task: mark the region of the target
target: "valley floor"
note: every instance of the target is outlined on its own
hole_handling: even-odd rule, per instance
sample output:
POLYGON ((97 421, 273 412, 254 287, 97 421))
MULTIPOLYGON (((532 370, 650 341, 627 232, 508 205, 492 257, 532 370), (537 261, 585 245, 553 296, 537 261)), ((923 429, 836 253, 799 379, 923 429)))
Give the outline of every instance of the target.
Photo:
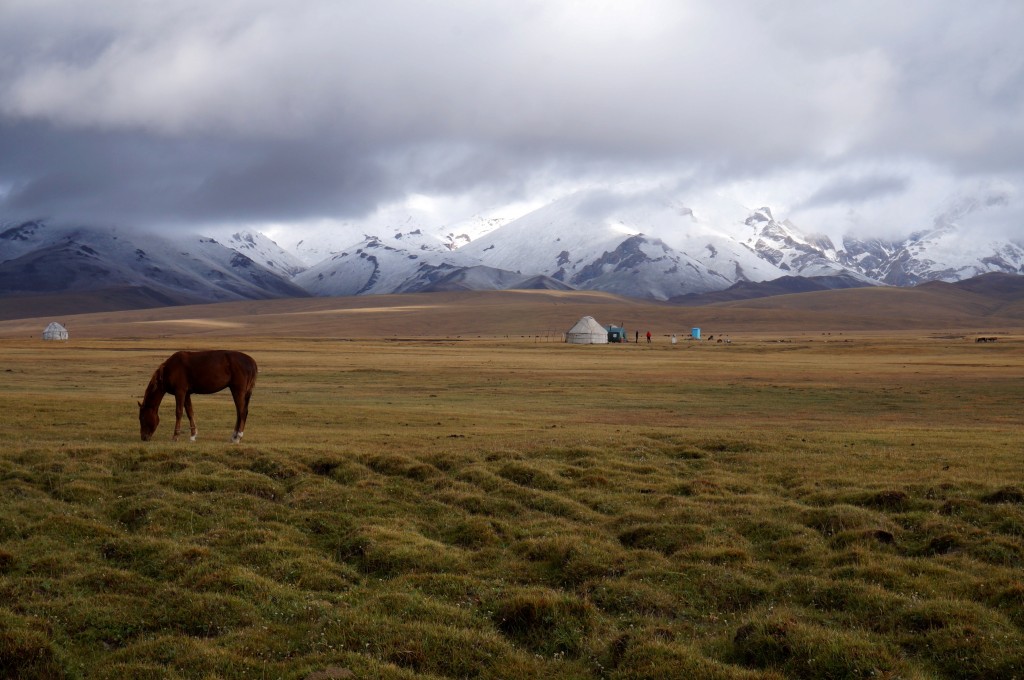
POLYGON ((1010 332, 987 344, 961 332, 736 332, 729 343, 656 340, 650 345, 571 346, 541 338, 296 338, 234 333, 230 327, 207 326, 199 335, 77 339, 55 344, 21 336, 0 341, 0 676, 66 678, 164 677, 607 678, 1001 678, 1024 677, 1024 421, 1024 338, 1010 332), (156 365, 174 350, 200 346, 227 346, 251 353, 261 367, 243 444, 230 445, 233 409, 226 394, 195 397, 199 441, 171 442, 173 399, 165 400, 155 441, 139 442, 136 402, 156 365))

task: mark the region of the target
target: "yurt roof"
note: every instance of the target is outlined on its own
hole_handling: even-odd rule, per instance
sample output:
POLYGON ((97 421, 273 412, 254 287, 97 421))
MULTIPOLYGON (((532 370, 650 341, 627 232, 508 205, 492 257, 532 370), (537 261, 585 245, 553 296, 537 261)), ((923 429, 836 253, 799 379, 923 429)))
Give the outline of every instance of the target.
POLYGON ((591 316, 584 316, 567 332, 572 333, 590 333, 605 334, 607 333, 606 329, 602 326, 591 316))

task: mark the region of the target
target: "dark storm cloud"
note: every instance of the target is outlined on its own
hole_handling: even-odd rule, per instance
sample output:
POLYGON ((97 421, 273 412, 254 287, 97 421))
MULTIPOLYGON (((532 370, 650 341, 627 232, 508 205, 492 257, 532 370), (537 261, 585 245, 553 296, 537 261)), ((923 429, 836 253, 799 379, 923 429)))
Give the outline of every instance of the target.
POLYGON ((240 218, 246 220, 304 218, 317 217, 324 214, 344 215, 359 214, 370 210, 377 201, 395 197, 393 183, 388 173, 375 162, 340 146, 303 140, 279 142, 247 147, 231 161, 206 174, 192 196, 196 201, 185 209, 186 214, 198 220, 208 215, 221 219, 240 218), (247 157, 244 162, 239 162, 239 156, 247 157))
POLYGON ((43 218, 91 222, 168 225, 227 220, 287 220, 331 214, 357 214, 372 209, 375 200, 393 194, 387 173, 354 150, 300 140, 248 142, 212 137, 168 138, 142 132, 68 131, 47 123, 0 125, 0 176, 7 178, 7 193, 0 202, 5 220, 43 218))
POLYGON ((950 0, 804 2, 640 0, 636 3, 521 0, 463 1, 368 0, 284 2, 265 0, 173 0, 161 3, 5 0, 0 9, 0 219, 27 216, 148 224, 282 221, 357 216, 411 193, 478 194, 489 202, 522 198, 540 185, 577 184, 645 175, 700 174, 707 184, 756 180, 763 183, 828 168, 820 184, 804 192, 814 202, 887 200, 903 192, 899 173, 883 170, 890 160, 923 168, 918 184, 933 172, 951 175, 1024 174, 1024 48, 1016 33, 1024 22, 1024 5, 1012 1, 971 4, 950 0), (883 167, 871 176, 861 177, 846 165, 883 167))

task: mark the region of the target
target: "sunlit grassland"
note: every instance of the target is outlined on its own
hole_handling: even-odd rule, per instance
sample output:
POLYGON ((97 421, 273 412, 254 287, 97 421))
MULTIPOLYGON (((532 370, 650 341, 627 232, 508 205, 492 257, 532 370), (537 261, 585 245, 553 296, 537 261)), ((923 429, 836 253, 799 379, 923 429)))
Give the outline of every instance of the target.
POLYGON ((260 373, 243 444, 229 444, 234 411, 226 394, 195 397, 200 441, 172 443, 173 399, 165 400, 155 441, 139 442, 136 404, 155 365, 180 346, 171 341, 0 342, 0 677, 240 677, 989 678, 1024 677, 1024 343, 1011 339, 989 346, 921 335, 891 339, 861 335, 826 339, 579 347, 550 343, 452 340, 394 342, 224 339, 203 344, 241 349, 258 359, 260 373))

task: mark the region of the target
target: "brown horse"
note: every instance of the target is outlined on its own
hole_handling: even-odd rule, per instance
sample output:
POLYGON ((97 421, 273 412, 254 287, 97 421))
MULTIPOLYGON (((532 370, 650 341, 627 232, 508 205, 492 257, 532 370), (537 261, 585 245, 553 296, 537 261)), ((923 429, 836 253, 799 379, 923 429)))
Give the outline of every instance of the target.
POLYGON ((159 406, 165 394, 173 394, 176 402, 176 418, 173 439, 177 440, 180 434, 183 408, 187 413, 190 426, 190 440, 195 441, 197 432, 191 400, 191 394, 212 394, 229 387, 236 409, 237 418, 231 442, 238 443, 242 438, 247 416, 249 403, 255 384, 258 370, 256 362, 246 354, 237 351, 223 350, 180 351, 173 354, 156 369, 146 389, 143 401, 139 403, 139 417, 142 441, 149 441, 159 424, 159 406))

